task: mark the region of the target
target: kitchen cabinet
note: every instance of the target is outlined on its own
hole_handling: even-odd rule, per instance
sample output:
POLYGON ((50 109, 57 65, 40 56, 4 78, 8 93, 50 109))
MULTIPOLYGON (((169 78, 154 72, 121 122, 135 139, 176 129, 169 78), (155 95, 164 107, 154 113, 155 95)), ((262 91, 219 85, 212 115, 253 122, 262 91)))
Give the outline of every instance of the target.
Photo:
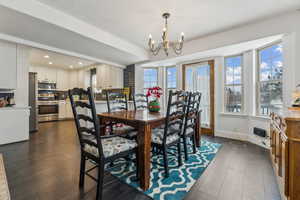
POLYGON ((71 104, 69 100, 65 100, 67 101, 59 101, 59 119, 61 120, 65 119, 69 119, 73 118, 73 114, 71 104))
POLYGON ((66 116, 67 113, 66 112, 66 102, 64 101, 59 101, 59 117, 60 121, 62 119, 68 118, 66 116))
POLYGON ((69 71, 61 69, 57 70, 57 83, 56 81, 57 85, 57 88, 60 90, 68 90, 70 88, 69 81, 69 71))
POLYGON ((73 70, 75 71, 70 71, 69 76, 69 84, 70 88, 80 87, 78 85, 78 76, 77 71, 73 70))
POLYGON ((101 65, 97 67, 97 87, 102 88, 123 88, 123 69, 120 68, 107 65, 101 65))
POLYGON ((57 82, 57 69, 55 68, 46 67, 40 66, 42 67, 38 66, 31 66, 30 68, 30 72, 35 72, 37 73, 37 77, 38 81, 46 81, 57 82))
POLYGON ((71 105, 70 101, 66 101, 66 118, 73 118, 73 114, 71 105))
POLYGON ((0 41, 0 64, 1 68, 0 79, 0 88, 5 89, 16 89, 17 85, 17 46, 16 44, 2 41, 0 41))

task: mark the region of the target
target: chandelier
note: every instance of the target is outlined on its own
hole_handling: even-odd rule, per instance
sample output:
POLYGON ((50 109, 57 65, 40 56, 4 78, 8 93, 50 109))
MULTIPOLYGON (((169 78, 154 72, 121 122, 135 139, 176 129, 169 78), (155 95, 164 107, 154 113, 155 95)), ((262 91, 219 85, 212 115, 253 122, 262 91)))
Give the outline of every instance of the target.
POLYGON ((182 31, 180 39, 178 41, 174 42, 168 40, 168 21, 167 21, 170 16, 170 13, 165 13, 161 16, 165 19, 165 26, 163 29, 162 37, 162 41, 157 44, 159 45, 155 45, 155 41, 152 39, 152 35, 150 33, 148 44, 149 48, 153 55, 157 55, 161 49, 162 47, 167 57, 169 54, 169 48, 172 47, 174 51, 177 55, 181 54, 183 46, 184 38, 184 34, 182 31))

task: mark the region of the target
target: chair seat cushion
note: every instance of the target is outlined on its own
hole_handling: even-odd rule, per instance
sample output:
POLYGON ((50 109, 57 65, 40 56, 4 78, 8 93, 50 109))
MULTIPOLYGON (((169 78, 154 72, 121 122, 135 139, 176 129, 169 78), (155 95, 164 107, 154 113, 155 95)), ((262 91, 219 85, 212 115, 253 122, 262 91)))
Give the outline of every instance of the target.
MULTIPOLYGON (((157 144, 161 144, 163 143, 164 131, 163 129, 157 128, 156 129, 152 129, 152 142, 157 144)), ((169 144, 175 141, 180 139, 178 134, 171 134, 173 135, 169 135, 166 140, 166 144, 169 144)))
POLYGON ((131 126, 130 126, 123 124, 117 124, 113 126, 113 134, 122 134, 133 131, 134 130, 136 129, 134 128, 131 126))
MULTIPOLYGON (((122 152, 124 152, 135 148, 136 146, 137 148, 137 144, 134 140, 130 140, 122 137, 117 136, 115 137, 101 139, 102 146, 104 155, 105 158, 113 156, 122 152)), ((99 149, 95 147, 87 144, 84 146, 84 150, 87 152, 92 154, 97 157, 99 156, 98 150, 99 149)), ((96 140, 93 141, 96 143, 96 140)))

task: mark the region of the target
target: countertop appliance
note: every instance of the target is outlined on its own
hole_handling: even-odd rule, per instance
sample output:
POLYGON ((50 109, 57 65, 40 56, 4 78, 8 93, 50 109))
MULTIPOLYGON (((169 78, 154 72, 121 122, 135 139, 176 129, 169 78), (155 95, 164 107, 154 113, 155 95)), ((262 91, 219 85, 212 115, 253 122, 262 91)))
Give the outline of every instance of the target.
POLYGON ((29 75, 29 99, 30 113, 29 128, 30 132, 33 132, 38 130, 38 123, 37 116, 38 112, 37 101, 37 73, 30 72, 29 75))

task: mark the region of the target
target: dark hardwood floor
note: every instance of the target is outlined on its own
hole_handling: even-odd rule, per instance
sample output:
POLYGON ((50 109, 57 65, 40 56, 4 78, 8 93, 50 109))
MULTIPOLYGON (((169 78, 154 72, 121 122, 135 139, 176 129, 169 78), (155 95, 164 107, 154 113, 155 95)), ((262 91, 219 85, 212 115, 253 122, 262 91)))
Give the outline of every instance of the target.
MULTIPOLYGON (((79 149, 77 136, 75 131, 75 127, 72 121, 66 121, 62 122, 40 123, 39 132, 31 134, 29 142, 24 142, 1 146, 0 151, 3 154, 12 200, 52 200, 95 199, 96 192, 95 188, 96 186, 95 182, 87 178, 84 191, 78 190, 79 160, 79 149)), ((271 164, 267 151, 259 147, 252 144, 227 139, 215 138, 204 136, 205 139, 224 144, 213 161, 193 187, 184 200, 279 200, 280 196, 271 164)), ((151 199, 129 186, 120 182, 115 178, 108 174, 105 176, 104 197, 105 200, 113 200, 124 199, 136 200, 151 199)))

